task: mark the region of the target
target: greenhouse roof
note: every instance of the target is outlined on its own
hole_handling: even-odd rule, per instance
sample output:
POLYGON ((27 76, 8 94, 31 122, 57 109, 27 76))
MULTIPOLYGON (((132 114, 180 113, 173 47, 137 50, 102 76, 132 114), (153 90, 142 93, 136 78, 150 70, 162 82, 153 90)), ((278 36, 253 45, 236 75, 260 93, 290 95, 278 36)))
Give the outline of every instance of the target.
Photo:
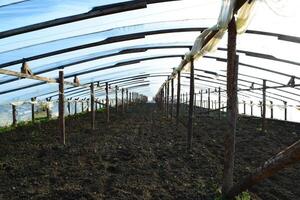
MULTIPOLYGON (((191 56, 198 57, 195 61, 195 75, 196 91, 219 88, 226 90, 226 82, 227 42, 226 37, 220 37, 217 32, 222 29, 214 30, 208 34, 217 34, 220 41, 215 47, 216 51, 199 52, 196 38, 211 27, 220 22, 221 15, 228 12, 229 1, 209 0, 204 1, 194 0, 135 0, 131 1, 111 0, 64 1, 52 0, 2 0, 0 4, 0 17, 1 21, 0 36, 0 69, 15 72, 20 72, 21 67, 26 63, 34 75, 56 80, 60 70, 64 70, 65 80, 71 82, 75 76, 79 78, 82 87, 76 87, 68 85, 65 92, 66 98, 84 98, 89 96, 89 88, 83 86, 95 81, 99 86, 95 95, 100 98, 105 95, 103 86, 105 82, 153 97, 168 77, 176 75, 175 71, 188 68, 188 56, 197 48, 197 52, 191 56)), ((300 5, 296 0, 274 2, 267 0, 258 2, 252 10, 249 18, 253 18, 243 33, 238 36, 237 49, 239 56, 239 77, 238 86, 240 99, 261 99, 261 89, 263 80, 267 80, 268 91, 267 99, 273 101, 287 101, 291 104, 298 105, 299 101, 300 90, 298 86, 300 77, 299 67, 300 59, 297 55, 300 50, 300 31, 297 27, 300 17, 296 10, 300 5), (286 87, 291 78, 295 80, 295 87, 286 87), (249 89, 252 85, 257 87, 253 90, 249 89)), ((58 84, 39 80, 25 79, 1 73, 0 78, 0 94, 1 104, 16 101, 28 101, 33 97, 44 99, 49 97, 58 98, 58 84)), ((256 0, 237 0, 233 10, 237 10, 245 4, 251 4, 256 0)), ((189 75, 182 72, 183 91, 188 91, 189 75)))

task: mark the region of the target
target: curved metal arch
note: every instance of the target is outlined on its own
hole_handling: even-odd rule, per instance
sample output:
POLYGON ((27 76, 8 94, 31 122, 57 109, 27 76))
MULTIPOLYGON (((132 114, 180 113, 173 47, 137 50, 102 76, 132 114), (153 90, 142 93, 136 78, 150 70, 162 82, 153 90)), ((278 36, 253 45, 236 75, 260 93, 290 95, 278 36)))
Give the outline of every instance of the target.
MULTIPOLYGON (((197 78, 195 76, 195 80, 198 80, 210 82, 212 83, 226 86, 226 81, 224 80, 217 79, 217 81, 223 82, 225 83, 220 83, 215 81, 207 80, 204 79, 209 79, 205 77, 197 78)), ((300 100, 295 99, 288 97, 277 94, 275 93, 269 92, 267 93, 278 97, 279 97, 291 100, 296 102, 300 102, 300 100)), ((251 91, 247 91, 242 89, 238 89, 238 93, 240 91, 253 93, 254 94, 260 94, 256 92, 249 90, 251 91)), ((282 99, 278 99, 278 98, 266 95, 266 97, 274 99, 281 101, 283 101, 282 99)), ((239 85, 244 87, 248 87, 247 85, 239 84, 239 85)), ((191 78, 188 76, 184 78, 191 78)), ((214 78, 209 78, 212 79, 214 78)))
MULTIPOLYGON (((146 58, 136 59, 132 59, 134 60, 124 62, 120 62, 116 64, 104 67, 94 69, 85 71, 79 73, 75 73, 68 75, 65 76, 65 78, 68 78, 85 74, 96 72, 100 71, 114 68, 128 65, 137 63, 142 61, 158 59, 167 58, 171 58, 182 57, 183 55, 176 54, 174 55, 171 54, 167 56, 157 56, 146 58)), ((38 83, 32 84, 25 86, 8 90, 0 92, 0 95, 25 89, 45 84, 43 81, 42 83, 38 83)))
MULTIPOLYGON (((103 81, 95 81, 88 83, 87 84, 87 85, 93 83, 97 83, 99 82, 102 87, 104 87, 106 81, 107 83, 108 81, 109 85, 117 85, 121 83, 126 83, 132 81, 143 79, 145 79, 153 77, 165 77, 169 75, 167 73, 163 74, 164 73, 159 74, 152 73, 141 76, 142 75, 137 75, 129 77, 124 78, 114 79, 103 81)), ((76 88, 72 87, 71 89, 75 89, 70 91, 65 92, 65 94, 72 93, 76 93, 77 91, 82 92, 86 91, 87 93, 88 91, 88 89, 86 88, 76 88)), ((56 94, 45 98, 48 98, 58 96, 58 92, 56 90, 55 92, 50 92, 56 94)), ((41 96, 44 96, 48 94, 45 94, 41 96)))
POLYGON ((43 22, 17 28, 1 32, 0 33, 0 39, 1 39, 24 33, 35 31, 43 29, 61 25, 79 21, 97 17, 113 14, 129 11, 133 10, 146 8, 148 3, 149 4, 158 3, 162 2, 175 1, 176 0, 133 0, 125 2, 112 4, 111 4, 95 7, 89 11, 88 12, 70 16, 60 18, 43 22))
MULTIPOLYGON (((39 75, 44 73, 54 71, 59 69, 63 69, 69 67, 73 67, 74 65, 81 64, 83 63, 101 59, 115 56, 129 54, 133 53, 137 53, 144 52, 148 50, 159 49, 172 49, 189 48, 192 46, 190 45, 177 45, 171 46, 173 45, 169 45, 167 46, 152 46, 144 47, 130 48, 122 50, 121 50, 118 52, 105 55, 98 56, 80 60, 78 61, 76 61, 65 64, 44 70, 36 71, 38 72, 32 72, 36 75, 39 75)), ((11 78, 11 79, 3 81, 0 81, 0 84, 3 84, 19 80, 18 78, 11 78)))
POLYGON ((84 44, 53 51, 20 59, 0 64, 0 68, 8 67, 12 65, 20 64, 25 61, 30 61, 53 56, 78 50, 94 47, 109 44, 126 41, 138 39, 141 39, 148 35, 152 35, 169 33, 182 32, 197 32, 202 31, 206 28, 197 28, 191 27, 193 28, 175 28, 165 29, 159 30, 161 29, 155 30, 136 33, 127 34, 110 37, 100 41, 89 43, 84 44))
MULTIPOLYGON (((248 83, 256 83, 254 84, 261 86, 262 88, 263 84, 251 81, 246 80, 244 79, 238 78, 238 81, 240 81, 248 83)), ((291 95, 300 96, 300 94, 297 94, 292 92, 286 91, 278 88, 274 88, 277 90, 291 95)), ((224 78, 228 77, 225 75, 218 74, 218 76, 220 76, 224 78)), ((195 71, 203 71, 205 73, 206 70, 203 70, 195 69, 195 71)), ((298 88, 293 88, 296 89, 298 88)))

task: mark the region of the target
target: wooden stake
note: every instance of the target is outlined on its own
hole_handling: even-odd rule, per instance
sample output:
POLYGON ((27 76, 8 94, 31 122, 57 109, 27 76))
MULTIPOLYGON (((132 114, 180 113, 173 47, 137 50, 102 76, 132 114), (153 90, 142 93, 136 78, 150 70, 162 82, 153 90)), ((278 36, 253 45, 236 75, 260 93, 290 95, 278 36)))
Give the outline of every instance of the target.
POLYGON ((266 80, 263 80, 263 95, 262 110, 262 132, 265 132, 265 128, 266 116, 266 80))
POLYGON ((180 106, 181 99, 180 101, 181 95, 181 73, 182 72, 178 71, 177 78, 177 98, 176 113, 176 123, 178 126, 179 122, 180 106))
POLYGON ((173 111, 174 97, 174 80, 172 77, 171 82, 171 105, 170 109, 171 113, 170 112, 171 116, 171 120, 173 117, 173 111))
POLYGON ((77 100, 75 100, 74 105, 74 109, 76 115, 77 113, 77 100))
POLYGON ((235 153, 235 137, 236 133, 237 111, 238 106, 237 102, 237 91, 238 69, 238 57, 236 54, 236 26, 235 19, 234 15, 228 26, 228 40, 227 63, 227 117, 228 131, 225 131, 224 144, 225 149, 224 160, 223 183, 222 188, 222 192, 223 196, 227 195, 233 184, 234 159, 235 153))
POLYGON ((65 125, 64 108, 64 73, 61 69, 61 71, 59 71, 59 123, 61 138, 61 142, 64 146, 66 144, 65 131, 65 125))
POLYGON ((285 101, 283 101, 284 105, 284 120, 287 121, 287 102, 285 101))
POLYGON ((251 174, 246 177, 233 186, 226 196, 226 198, 231 199, 243 191, 260 182, 263 180, 272 176, 283 169, 288 167, 300 161, 300 140, 285 149, 269 159, 265 162, 251 174))
MULTIPOLYGON (((46 112, 47 119, 50 119, 50 110, 48 106, 50 105, 48 104, 47 103, 46 112)), ((47 98, 47 102, 50 102, 49 98, 48 100, 47 98)))
MULTIPOLYGON (((68 112, 69 117, 71 115, 71 111, 69 99, 68 100, 67 104, 68 112)), ((48 112, 49 112, 47 107, 47 114, 48 116, 48 112)))
POLYGON ((191 59, 190 76, 190 92, 189 105, 188 126, 187 143, 187 150, 190 151, 192 147, 193 129, 193 117, 194 99, 194 61, 195 60, 191 59))
POLYGON ((95 128, 95 113, 94 104, 95 100, 94 89, 94 83, 91 83, 90 87, 90 91, 91 95, 90 93, 91 98, 90 96, 91 102, 90 102, 91 104, 91 127, 93 131, 95 128))
MULTIPOLYGON (((35 120, 35 106, 32 102, 31 106, 31 110, 32 120, 33 123, 35 120)), ((35 97, 30 99, 32 100, 31 101, 33 102, 37 99, 35 97)))
POLYGON ((200 93, 200 107, 203 107, 203 90, 201 90, 200 93))
POLYGON ((115 102, 116 112, 118 112, 118 87, 116 84, 115 89, 115 100, 116 98, 115 102))
POLYGON ((166 84, 166 115, 168 119, 169 116, 169 77, 168 75, 168 80, 166 84))
POLYGON ((107 122, 108 124, 110 120, 109 113, 109 100, 108 93, 109 87, 108 89, 109 85, 108 87, 108 82, 106 82, 106 86, 105 91, 106 89, 106 116, 107 122))
POLYGON ((211 106, 210 103, 211 103, 210 96, 210 88, 208 88, 208 106, 207 104, 208 108, 208 114, 209 114, 211 106))
POLYGON ((128 89, 126 89, 126 111, 128 111, 128 106, 129 102, 128 97, 128 89))
POLYGON ((124 102, 124 88, 122 88, 122 113, 124 114, 125 105, 124 102))
POLYGON ((219 114, 219 119, 221 119, 221 89, 219 86, 218 91, 218 106, 219 112, 218 110, 219 114))
POLYGON ((270 107, 271 115, 271 119, 273 119, 273 103, 274 102, 270 101, 270 107))
POLYGON ((16 106, 14 105, 12 105, 12 110, 13 122, 13 126, 16 126, 17 124, 17 119, 16 114, 17 116, 16 111, 16 106))

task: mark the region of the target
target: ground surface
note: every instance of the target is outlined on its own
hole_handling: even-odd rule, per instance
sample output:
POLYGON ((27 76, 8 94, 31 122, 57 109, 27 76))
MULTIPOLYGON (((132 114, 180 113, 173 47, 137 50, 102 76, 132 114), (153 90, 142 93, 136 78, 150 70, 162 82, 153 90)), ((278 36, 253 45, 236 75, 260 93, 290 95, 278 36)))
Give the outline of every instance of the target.
MULTIPOLYGON (((118 116, 112 113, 110 125, 105 125, 105 113, 97 113, 97 126, 95 131, 90 131, 90 124, 89 115, 80 115, 67 119, 67 145, 64 147, 58 144, 59 138, 57 127, 57 120, 32 126, 20 127, 13 131, 0 134, 0 199, 209 199, 214 199, 221 182, 223 157, 222 136, 226 128, 224 120, 220 120, 207 116, 198 117, 194 124, 194 140, 192 153, 186 153, 186 129, 183 125, 187 118, 181 117, 182 124, 176 127, 174 121, 168 120, 156 110, 154 105, 149 104, 130 109, 128 113, 118 116)), ((275 121, 268 121, 268 132, 263 134, 259 130, 259 120, 250 118, 241 118, 238 123, 236 165, 236 180, 246 174, 265 160, 282 149, 300 138, 300 127, 294 124, 275 121)), ((295 200, 300 199, 300 165, 298 164, 265 181, 252 189, 251 192, 256 193, 262 200, 295 200)))

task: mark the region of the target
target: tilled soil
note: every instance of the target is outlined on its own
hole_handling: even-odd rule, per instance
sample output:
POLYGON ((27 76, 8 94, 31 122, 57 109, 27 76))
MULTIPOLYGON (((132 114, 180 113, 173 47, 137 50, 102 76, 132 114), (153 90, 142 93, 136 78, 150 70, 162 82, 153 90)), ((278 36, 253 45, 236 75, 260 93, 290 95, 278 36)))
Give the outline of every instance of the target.
MULTIPOLYGON (((19 127, 13 131, 0 134, 0 199, 199 199, 212 200, 216 198, 222 178, 223 148, 223 134, 226 129, 225 119, 220 120, 210 116, 201 116, 196 118, 194 124, 194 136, 192 152, 186 153, 186 129, 182 123, 177 127, 175 121, 168 119, 152 104, 133 106, 125 115, 111 113, 111 120, 110 124, 105 124, 105 113, 96 113, 96 130, 92 131, 88 114, 69 117, 66 122, 67 129, 67 146, 59 145, 59 134, 55 120, 49 122, 19 127)), ((241 118, 238 122, 236 162, 236 181, 271 156, 300 138, 299 125, 277 121, 268 121, 268 133, 261 133, 259 120, 255 118, 241 118)), ((253 194, 254 199, 273 200, 277 199, 290 200, 300 199, 300 165, 298 164, 261 183, 250 190, 253 194)), ((185 123, 186 119, 182 114, 181 121, 185 123)))

